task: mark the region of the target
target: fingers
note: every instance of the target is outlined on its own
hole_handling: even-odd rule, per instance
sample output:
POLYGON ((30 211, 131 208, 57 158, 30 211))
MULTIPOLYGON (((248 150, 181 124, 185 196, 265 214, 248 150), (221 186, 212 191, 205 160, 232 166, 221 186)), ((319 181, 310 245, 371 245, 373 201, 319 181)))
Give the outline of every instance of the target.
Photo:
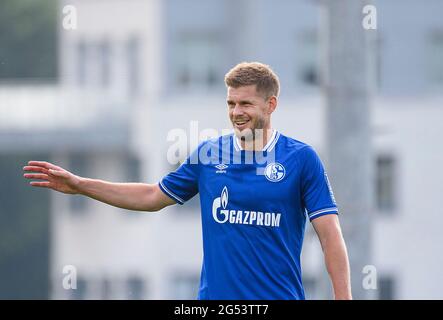
POLYGON ((42 167, 34 166, 24 166, 23 169, 24 171, 39 172, 46 174, 48 174, 48 169, 42 167))
POLYGON ((45 180, 49 180, 49 176, 46 174, 24 174, 24 177, 28 179, 32 179, 45 180))
POLYGON ((25 178, 29 179, 44 180, 42 181, 31 181, 29 184, 36 187, 51 188, 53 187, 50 180, 50 175, 57 176, 64 176, 65 173, 63 169, 57 166, 47 162, 43 161, 29 161, 27 166, 24 166, 23 169, 25 171, 29 171, 32 173, 24 173, 25 178))
POLYGON ((42 167, 48 169, 63 170, 62 168, 48 162, 44 161, 29 161, 28 164, 30 166, 35 166, 42 167))
POLYGON ((29 183, 31 184, 30 185, 38 187, 42 187, 49 188, 50 186, 50 182, 45 182, 33 181, 29 183))
MULTIPOLYGON (((33 165, 24 166, 23 169, 25 171, 31 171, 23 174, 24 177, 28 179, 45 180, 51 182, 55 179, 59 178, 63 178, 65 179, 70 177, 70 173, 59 167, 53 165, 46 162, 36 161, 29 161, 29 164, 33 165), (53 169, 54 167, 60 169, 53 169)), ((31 185, 40 186, 40 185, 31 183, 31 185)))

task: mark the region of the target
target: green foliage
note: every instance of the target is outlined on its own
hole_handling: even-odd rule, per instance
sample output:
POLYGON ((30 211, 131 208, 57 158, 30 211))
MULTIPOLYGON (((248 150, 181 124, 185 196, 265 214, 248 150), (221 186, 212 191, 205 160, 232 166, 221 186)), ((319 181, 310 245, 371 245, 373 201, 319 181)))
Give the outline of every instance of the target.
POLYGON ((37 79, 35 78, 54 79, 57 77, 57 30, 58 4, 57 0, 0 0, 0 79, 37 79))

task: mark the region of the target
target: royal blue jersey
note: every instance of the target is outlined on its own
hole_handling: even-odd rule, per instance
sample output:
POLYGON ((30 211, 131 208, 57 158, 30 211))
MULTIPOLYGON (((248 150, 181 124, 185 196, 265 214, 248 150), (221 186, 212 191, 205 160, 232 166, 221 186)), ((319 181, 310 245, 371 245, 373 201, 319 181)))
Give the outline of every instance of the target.
POLYGON ((339 214, 328 179, 321 161, 312 147, 304 143, 283 135, 274 130, 269 141, 262 151, 257 152, 242 150, 237 137, 231 134, 203 142, 177 170, 165 176, 159 183, 161 190, 181 205, 199 192, 200 198, 203 241, 203 261, 198 299, 304 299, 300 258, 307 217, 312 220, 327 214, 339 214))

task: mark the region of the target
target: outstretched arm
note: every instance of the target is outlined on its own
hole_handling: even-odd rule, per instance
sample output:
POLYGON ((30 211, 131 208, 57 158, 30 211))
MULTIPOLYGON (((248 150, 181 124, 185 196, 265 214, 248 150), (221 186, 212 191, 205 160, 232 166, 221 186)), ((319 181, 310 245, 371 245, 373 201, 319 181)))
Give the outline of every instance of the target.
POLYGON ((22 170, 31 172, 23 174, 25 178, 39 180, 30 182, 31 186, 49 188, 67 194, 81 194, 113 206, 130 210, 143 211, 156 211, 176 203, 170 198, 162 192, 157 184, 131 183, 114 183, 101 180, 79 177, 64 169, 51 163, 40 161, 31 161, 22 170))
POLYGON ((312 221, 313 226, 319 238, 324 254, 326 267, 332 282, 334 293, 335 300, 347 300, 352 299, 350 276, 350 270, 347 252, 339 223, 338 216, 334 214, 329 214, 317 218, 312 221))

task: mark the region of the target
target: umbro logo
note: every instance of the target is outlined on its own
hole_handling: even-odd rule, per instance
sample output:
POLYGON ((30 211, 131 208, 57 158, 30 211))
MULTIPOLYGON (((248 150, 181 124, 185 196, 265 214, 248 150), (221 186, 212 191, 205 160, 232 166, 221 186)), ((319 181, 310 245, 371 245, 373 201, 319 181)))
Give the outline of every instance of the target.
POLYGON ((225 164, 218 164, 220 165, 216 165, 215 168, 217 169, 216 173, 226 173, 226 169, 229 167, 225 164))

